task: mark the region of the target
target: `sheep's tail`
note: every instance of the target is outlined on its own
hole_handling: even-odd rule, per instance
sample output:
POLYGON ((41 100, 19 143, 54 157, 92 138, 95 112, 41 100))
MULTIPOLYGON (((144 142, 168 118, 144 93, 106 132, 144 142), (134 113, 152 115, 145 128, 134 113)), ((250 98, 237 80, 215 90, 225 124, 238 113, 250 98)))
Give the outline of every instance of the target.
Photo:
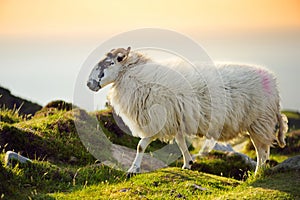
POLYGON ((282 148, 285 147, 286 143, 285 140, 285 134, 287 133, 288 129, 288 120, 286 116, 286 115, 279 113, 278 112, 277 117, 279 127, 277 135, 277 141, 278 145, 282 148))

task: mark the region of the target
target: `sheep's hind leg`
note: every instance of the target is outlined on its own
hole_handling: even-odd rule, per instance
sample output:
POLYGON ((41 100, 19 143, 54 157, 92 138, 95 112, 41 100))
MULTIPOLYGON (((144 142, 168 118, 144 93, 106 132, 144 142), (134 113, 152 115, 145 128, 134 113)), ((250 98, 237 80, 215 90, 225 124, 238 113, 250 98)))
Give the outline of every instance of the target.
POLYGON ((261 167, 265 165, 267 160, 269 159, 270 150, 270 146, 261 142, 259 139, 250 135, 250 137, 254 146, 255 146, 257 158, 257 163, 255 171, 255 174, 257 174, 257 173, 261 167))
POLYGON ((193 158, 196 159, 198 157, 203 157, 207 155, 212 149, 213 151, 214 146, 216 145, 217 141, 212 138, 210 139, 206 139, 202 147, 199 151, 198 154, 193 155, 193 158))
POLYGON ((177 134, 175 137, 176 143, 178 144, 179 148, 182 153, 184 161, 184 164, 182 168, 185 169, 191 169, 191 165, 193 164, 193 160, 191 155, 188 150, 184 136, 181 134, 177 134))
POLYGON ((127 172, 127 176, 128 178, 132 176, 133 174, 138 173, 140 172, 140 168, 144 152, 148 145, 152 142, 154 138, 153 137, 150 137, 146 138, 142 138, 139 142, 137 146, 137 151, 136 156, 133 162, 131 167, 129 168, 127 172))

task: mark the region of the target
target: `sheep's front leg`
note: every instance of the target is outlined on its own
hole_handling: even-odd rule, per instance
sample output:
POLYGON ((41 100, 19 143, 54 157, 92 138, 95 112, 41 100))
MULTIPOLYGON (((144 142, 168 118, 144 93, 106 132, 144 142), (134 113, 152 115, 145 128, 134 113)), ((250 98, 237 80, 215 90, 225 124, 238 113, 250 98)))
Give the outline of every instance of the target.
POLYGON ((188 150, 184 136, 181 134, 177 134, 175 137, 176 143, 178 144, 179 148, 181 151, 183 156, 184 162, 184 164, 182 168, 185 169, 191 169, 191 165, 193 164, 193 160, 191 155, 188 150))
POLYGON ((129 178, 132 174, 136 173, 139 173, 140 171, 140 167, 144 152, 148 145, 153 141, 153 137, 149 137, 147 138, 142 138, 139 142, 137 146, 137 151, 136 156, 132 164, 132 165, 127 172, 129 178))

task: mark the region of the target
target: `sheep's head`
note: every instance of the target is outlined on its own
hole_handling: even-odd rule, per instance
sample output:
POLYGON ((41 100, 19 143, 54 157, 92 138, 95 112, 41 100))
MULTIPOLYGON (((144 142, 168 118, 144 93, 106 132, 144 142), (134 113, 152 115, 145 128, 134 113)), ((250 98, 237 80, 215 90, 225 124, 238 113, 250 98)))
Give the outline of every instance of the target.
POLYGON ((118 76, 118 75, 124 64, 125 63, 131 48, 129 47, 126 49, 122 48, 114 49, 107 53, 103 59, 94 67, 90 75, 88 80, 87 85, 92 91, 97 91, 103 87, 115 81, 118 76))

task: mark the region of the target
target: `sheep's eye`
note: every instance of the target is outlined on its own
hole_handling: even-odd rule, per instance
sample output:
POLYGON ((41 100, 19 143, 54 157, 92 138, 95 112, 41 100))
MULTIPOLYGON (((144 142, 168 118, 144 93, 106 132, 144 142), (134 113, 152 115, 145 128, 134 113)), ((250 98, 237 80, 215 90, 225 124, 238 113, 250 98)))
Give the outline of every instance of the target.
POLYGON ((114 61, 111 61, 110 65, 114 65, 115 64, 114 61))

